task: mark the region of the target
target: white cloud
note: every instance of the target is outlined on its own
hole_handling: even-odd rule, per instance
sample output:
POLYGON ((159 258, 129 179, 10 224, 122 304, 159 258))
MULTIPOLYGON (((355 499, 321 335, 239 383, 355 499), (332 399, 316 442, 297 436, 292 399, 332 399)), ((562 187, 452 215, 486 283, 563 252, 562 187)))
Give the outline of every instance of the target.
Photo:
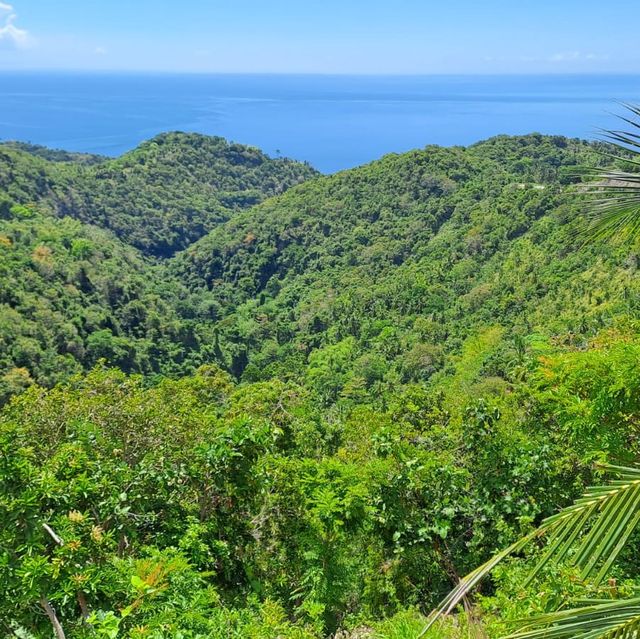
POLYGON ((13 6, 0 1, 0 45, 7 44, 12 47, 20 49, 28 48, 34 42, 27 31, 16 26, 15 23, 17 16, 14 12, 13 6))
POLYGON ((553 62, 557 62, 574 61, 580 59, 581 55, 577 50, 572 52, 567 52, 557 53, 550 56, 549 61, 553 62))
POLYGON ((559 63, 566 62, 595 61, 610 59, 608 55, 601 55, 591 52, 587 53, 583 53, 579 51, 572 51, 568 52, 563 52, 554 54, 548 58, 549 62, 559 63))
POLYGON ((99 46, 95 48, 94 53, 97 55, 102 56, 107 55, 108 52, 106 48, 101 46, 99 46))
POLYGON ((610 56, 607 54, 601 54, 589 53, 585 55, 585 59, 588 60, 599 60, 601 61, 610 59, 610 56))

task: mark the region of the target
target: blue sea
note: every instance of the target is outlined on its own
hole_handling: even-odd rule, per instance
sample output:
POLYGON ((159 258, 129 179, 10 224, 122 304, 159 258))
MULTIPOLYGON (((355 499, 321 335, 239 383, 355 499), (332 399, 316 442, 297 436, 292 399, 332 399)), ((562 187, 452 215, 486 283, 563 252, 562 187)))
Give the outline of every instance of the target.
POLYGON ((197 131, 260 147, 271 155, 283 155, 306 161, 327 173, 369 162, 389 152, 400 152, 430 144, 450 145, 469 144, 497 134, 551 133, 584 138, 596 137, 598 129, 617 125, 611 112, 621 112, 618 102, 640 102, 640 76, 360 76, 108 74, 60 73, 0 73, 0 139, 28 141, 50 147, 116 156, 158 133, 170 130, 197 131))

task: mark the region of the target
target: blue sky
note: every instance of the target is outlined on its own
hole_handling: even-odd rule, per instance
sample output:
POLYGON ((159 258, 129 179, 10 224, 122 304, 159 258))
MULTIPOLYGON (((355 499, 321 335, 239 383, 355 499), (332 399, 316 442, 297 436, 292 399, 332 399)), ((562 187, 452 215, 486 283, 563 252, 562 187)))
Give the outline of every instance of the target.
POLYGON ((589 0, 483 0, 182 0, 173 2, 158 0, 0 0, 0 69, 69 69, 225 72, 376 73, 640 73, 640 44, 636 38, 640 17, 640 1, 612 0, 606 3, 589 0))

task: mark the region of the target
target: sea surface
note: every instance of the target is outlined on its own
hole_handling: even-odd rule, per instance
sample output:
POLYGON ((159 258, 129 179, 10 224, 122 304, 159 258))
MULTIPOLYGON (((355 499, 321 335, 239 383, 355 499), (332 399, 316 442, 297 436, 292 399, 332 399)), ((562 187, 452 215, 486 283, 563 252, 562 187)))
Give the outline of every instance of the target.
POLYGON ((271 155, 283 155, 306 161, 327 173, 369 162, 391 152, 401 152, 429 144, 466 145, 495 135, 538 132, 593 139, 600 128, 615 127, 617 123, 611 112, 621 113, 620 102, 640 102, 640 76, 372 76, 101 74, 69 73, 0 73, 0 140, 19 140, 70 150, 117 156, 160 132, 171 130, 196 131, 259 147, 271 155))

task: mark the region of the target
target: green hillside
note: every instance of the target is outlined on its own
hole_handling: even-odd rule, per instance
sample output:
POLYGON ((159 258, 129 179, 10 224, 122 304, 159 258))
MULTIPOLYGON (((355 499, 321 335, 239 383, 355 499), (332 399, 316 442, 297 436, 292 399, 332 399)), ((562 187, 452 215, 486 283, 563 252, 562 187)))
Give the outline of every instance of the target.
POLYGON ((597 162, 592 145, 560 138, 531 136, 520 138, 497 138, 466 149, 433 147, 398 156, 390 156, 361 168, 314 180, 233 218, 175 258, 169 270, 191 289, 196 300, 209 299, 224 366, 247 381, 280 377, 305 378, 330 403, 345 393, 380 393, 380 384, 390 389, 402 383, 424 381, 440 371, 444 375, 466 339, 492 326, 504 329, 485 374, 508 379, 508 360, 526 336, 578 345, 601 329, 616 324, 618 314, 634 311, 637 288, 634 260, 627 253, 600 246, 583 248, 574 233, 582 208, 574 189, 576 166, 597 162))
MULTIPOLYGON (((0 637, 50 637, 53 613, 68 637, 223 639, 407 639, 418 635, 427 613, 465 574, 573 499, 599 472, 594 462, 634 463, 640 453, 640 291, 637 247, 585 242, 577 235, 587 210, 577 167, 603 164, 598 145, 554 136, 499 137, 465 148, 428 147, 325 177, 289 160, 270 160, 254 149, 200 136, 167 133, 115 161, 13 144, 0 148, 0 403, 0 637)), ((582 598, 617 599, 639 588, 636 532, 603 586, 582 577, 570 561, 550 567, 522 586, 537 546, 515 558, 467 602, 467 610, 430 631, 432 638, 501 637, 514 619, 555 609, 559 602, 582 598)))
MULTIPOLYGON (((161 279, 155 275, 157 269, 134 248, 121 242, 108 232, 67 217, 60 219, 0 198, 0 404, 7 400, 10 394, 34 382, 48 387, 90 368, 103 359, 127 372, 141 372, 149 375, 175 372, 188 360, 192 341, 189 328, 178 316, 170 295, 165 295, 161 279)), ((171 286, 171 295, 176 294, 176 287, 171 286)))
POLYGON ((195 134, 170 133, 160 135, 121 157, 114 160, 61 152, 45 152, 42 148, 16 144, 0 144, 0 188, 19 204, 33 204, 58 216, 67 216, 112 230, 121 239, 150 255, 165 257, 185 247, 234 214, 313 176, 316 172, 307 165, 281 158, 271 159, 255 148, 230 143, 223 139, 195 134))

